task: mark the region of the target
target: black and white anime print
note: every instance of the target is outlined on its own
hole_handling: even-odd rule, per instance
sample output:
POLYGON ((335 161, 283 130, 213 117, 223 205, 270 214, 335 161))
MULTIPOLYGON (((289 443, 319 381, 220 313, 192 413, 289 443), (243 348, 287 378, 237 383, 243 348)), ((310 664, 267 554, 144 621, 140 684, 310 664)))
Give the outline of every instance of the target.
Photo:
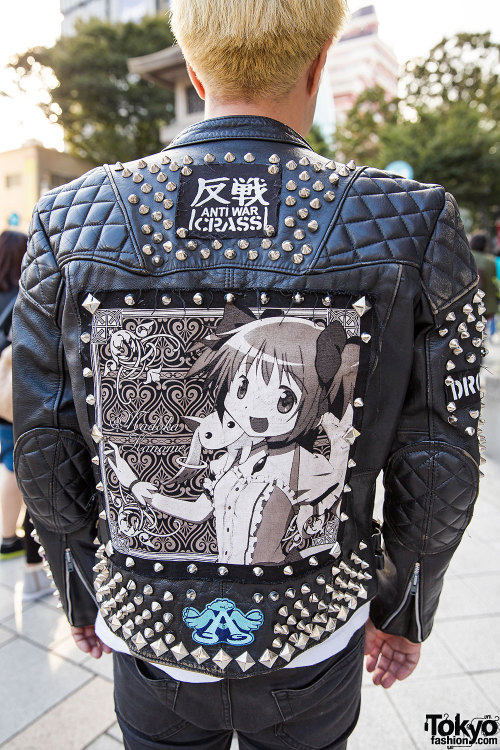
POLYGON ((97 425, 104 436, 100 448, 108 518, 114 548, 126 554, 167 559, 194 559, 236 564, 283 564, 331 548, 337 538, 342 491, 345 483, 350 445, 343 437, 353 423, 353 406, 360 356, 360 320, 352 308, 260 310, 231 303, 206 310, 194 307, 158 310, 101 308, 94 314, 90 347, 94 375, 97 425))

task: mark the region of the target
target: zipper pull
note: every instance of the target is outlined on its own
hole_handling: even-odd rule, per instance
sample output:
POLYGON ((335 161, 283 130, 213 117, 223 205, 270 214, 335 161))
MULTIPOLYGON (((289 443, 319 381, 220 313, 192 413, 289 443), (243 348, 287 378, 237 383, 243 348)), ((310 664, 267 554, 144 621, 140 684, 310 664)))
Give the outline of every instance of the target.
POLYGON ((65 559, 68 572, 73 572, 74 568, 70 548, 66 548, 65 551, 65 559))
POLYGON ((415 596, 417 592, 419 582, 420 568, 420 563, 416 563, 413 574, 410 588, 410 592, 409 592, 411 596, 415 596))

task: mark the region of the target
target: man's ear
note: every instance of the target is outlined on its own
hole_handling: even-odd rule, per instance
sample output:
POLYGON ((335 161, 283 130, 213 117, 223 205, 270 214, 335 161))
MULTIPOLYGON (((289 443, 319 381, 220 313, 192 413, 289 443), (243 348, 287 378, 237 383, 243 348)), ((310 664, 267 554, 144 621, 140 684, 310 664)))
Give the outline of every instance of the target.
POLYGON ((321 51, 310 66, 307 87, 309 96, 313 96, 317 93, 321 81, 321 77, 326 63, 328 51, 334 39, 330 38, 325 43, 321 51))
POLYGON ((205 89, 201 81, 192 67, 189 62, 186 61, 186 65, 189 76, 193 85, 201 99, 204 100, 206 99, 205 89))

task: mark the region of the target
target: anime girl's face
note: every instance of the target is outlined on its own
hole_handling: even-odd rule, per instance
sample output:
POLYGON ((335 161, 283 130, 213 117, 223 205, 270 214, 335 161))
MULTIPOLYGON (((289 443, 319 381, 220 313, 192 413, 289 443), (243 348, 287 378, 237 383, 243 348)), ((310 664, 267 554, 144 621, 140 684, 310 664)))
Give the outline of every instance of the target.
POLYGON ((249 437, 276 437, 288 435, 296 424, 302 397, 302 390, 299 384, 283 370, 280 376, 279 367, 275 364, 268 380, 263 376, 260 358, 256 357, 248 370, 247 357, 243 360, 231 384, 224 402, 225 409, 249 437))

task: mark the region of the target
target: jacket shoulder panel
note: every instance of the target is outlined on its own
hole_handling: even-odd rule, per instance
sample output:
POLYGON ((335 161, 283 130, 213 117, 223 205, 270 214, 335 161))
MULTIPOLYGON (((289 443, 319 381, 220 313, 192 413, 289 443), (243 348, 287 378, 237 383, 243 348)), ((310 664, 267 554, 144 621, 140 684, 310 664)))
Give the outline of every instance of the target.
POLYGON ((445 193, 443 206, 433 234, 428 244, 422 267, 422 281, 434 313, 446 308, 477 282, 477 272, 474 260, 467 239, 456 201, 451 194, 445 193))
POLYGON ((336 265, 385 261, 408 262, 420 267, 428 243, 443 204, 444 190, 441 186, 426 184, 402 178, 374 168, 365 168, 351 185, 344 199, 334 226, 326 245, 323 262, 325 266, 334 261, 336 265))
POLYGON ((76 255, 88 255, 90 259, 99 259, 137 267, 137 255, 125 216, 104 167, 97 167, 77 179, 50 192, 39 201, 38 208, 41 220, 59 267, 76 255))

